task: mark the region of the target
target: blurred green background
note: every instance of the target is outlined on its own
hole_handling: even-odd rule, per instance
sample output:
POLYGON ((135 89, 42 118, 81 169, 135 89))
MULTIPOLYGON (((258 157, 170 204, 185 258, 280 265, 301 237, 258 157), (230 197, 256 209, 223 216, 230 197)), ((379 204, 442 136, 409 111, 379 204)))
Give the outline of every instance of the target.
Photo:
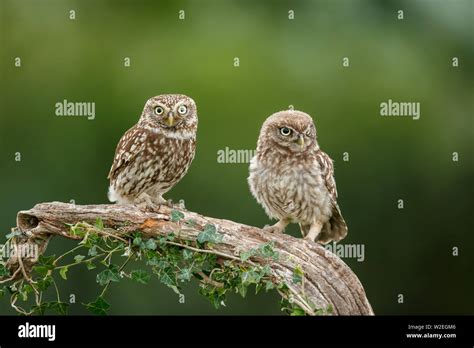
MULTIPOLYGON (((136 122, 148 97, 165 93, 184 93, 197 102, 200 122, 196 157, 186 177, 166 197, 185 200, 187 209, 260 227, 270 222, 261 207, 252 199, 246 183, 248 164, 217 164, 218 149, 254 149, 261 124, 268 115, 292 105, 311 114, 318 128, 320 145, 335 161, 340 206, 350 229, 344 243, 365 244, 365 262, 344 259, 361 280, 376 314, 474 314, 473 241, 473 76, 473 1, 242 1, 138 1, 0 0, 1 9, 0 228, 6 235, 15 224, 16 213, 39 202, 75 200, 77 204, 106 203, 107 176, 117 142, 123 133, 136 122), (379 104, 388 100, 421 102, 421 119, 379 116, 379 104), (55 116, 55 103, 65 100, 96 102, 96 118, 55 116), (342 67, 342 57, 350 58, 350 68, 342 67), (22 67, 14 67, 14 57, 21 57, 22 67), (405 209, 397 209, 397 199, 404 199, 405 209), (123 67, 124 56, 131 59, 131 67, 123 67), (69 20, 69 10, 76 10, 76 20, 69 20), (185 10, 185 20, 178 20, 178 10, 185 10), (295 20, 288 20, 288 10, 295 10, 295 20), (459 67, 452 67, 452 57, 459 57, 459 67), (459 152, 459 162, 452 162, 452 152, 459 152), (404 20, 397 20, 398 9, 404 10, 404 20), (459 247, 459 257, 451 256, 454 246, 459 247), (404 304, 397 303, 397 294, 404 294, 404 304), (350 154, 350 162, 342 161, 344 151, 350 154), (21 162, 15 162, 15 152, 21 152, 21 162), (234 57, 240 58, 240 67, 234 67, 234 57)), ((154 279, 147 287, 130 281, 112 285, 108 294, 112 314, 279 314, 278 296, 272 293, 246 297, 231 296, 226 308, 216 311, 198 291, 196 282, 184 287, 185 304, 179 304, 177 295, 154 279)), ((71 306, 70 313, 86 313, 79 303, 93 301, 100 291, 91 272, 71 269, 68 282, 59 280, 64 295, 76 294, 77 304, 71 306)), ((64 251, 74 243, 55 239, 48 249, 49 253, 64 251)), ((0 313, 13 313, 6 300, 0 301, 0 313)), ((298 236, 298 228, 292 225, 289 232, 298 236)))

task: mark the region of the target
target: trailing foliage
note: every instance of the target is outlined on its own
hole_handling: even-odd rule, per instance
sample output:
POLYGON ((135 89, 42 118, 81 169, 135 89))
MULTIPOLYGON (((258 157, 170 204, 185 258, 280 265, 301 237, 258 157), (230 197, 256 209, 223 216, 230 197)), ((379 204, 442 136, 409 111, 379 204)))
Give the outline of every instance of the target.
MULTIPOLYGON (((177 236, 179 231, 157 238, 145 238, 139 231, 124 236, 104 227, 103 223, 99 218, 94 224, 78 223, 70 226, 70 233, 82 239, 77 246, 59 256, 54 255, 40 256, 30 275, 24 274, 20 279, 13 279, 4 264, 0 262, 0 279, 4 279, 0 288, 0 297, 9 295, 11 305, 18 312, 25 315, 41 315, 47 313, 67 314, 69 303, 61 297, 58 285, 58 279, 68 280, 68 271, 74 267, 83 267, 96 274, 95 280, 103 288, 96 298, 90 302, 82 304, 93 314, 105 315, 110 306, 106 296, 112 284, 128 279, 146 285, 153 275, 176 293, 180 295, 182 283, 189 282, 194 278, 200 281, 200 293, 209 299, 216 309, 225 305, 227 297, 230 293, 238 293, 244 298, 252 285, 256 292, 275 290, 282 296, 281 304, 282 310, 292 315, 303 315, 307 313, 293 301, 293 295, 286 284, 273 275, 271 265, 281 257, 274 249, 272 243, 265 243, 256 248, 241 252, 239 257, 213 252, 213 245, 222 242, 223 238, 214 225, 207 224, 199 234, 195 242, 179 240, 177 236), (129 265, 132 260, 141 260, 144 268, 130 269, 129 265)), ((184 215, 179 211, 173 210, 170 217, 172 221, 192 225, 194 221, 184 221, 184 215)), ((293 273, 293 283, 304 285, 304 271, 298 266, 293 273)), ((317 310, 311 302, 305 299, 305 303, 317 314, 331 314, 331 308, 317 310)), ((19 237, 19 232, 14 232, 7 236, 7 243, 3 246, 19 237)))

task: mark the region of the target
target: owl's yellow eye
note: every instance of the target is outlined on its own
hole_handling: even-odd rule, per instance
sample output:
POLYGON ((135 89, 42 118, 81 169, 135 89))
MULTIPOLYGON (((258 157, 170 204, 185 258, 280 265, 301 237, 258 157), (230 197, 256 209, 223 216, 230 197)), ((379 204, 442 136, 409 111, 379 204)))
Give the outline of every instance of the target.
POLYGON ((162 107, 160 106, 158 106, 154 108, 154 113, 159 116, 163 114, 164 111, 162 107))
POLYGON ((178 113, 182 115, 186 114, 187 110, 187 107, 185 105, 181 105, 180 107, 179 105, 178 112, 178 113))
POLYGON ((280 127, 280 132, 283 136, 287 136, 291 134, 292 131, 290 131, 292 130, 286 127, 282 127, 281 129, 280 127))

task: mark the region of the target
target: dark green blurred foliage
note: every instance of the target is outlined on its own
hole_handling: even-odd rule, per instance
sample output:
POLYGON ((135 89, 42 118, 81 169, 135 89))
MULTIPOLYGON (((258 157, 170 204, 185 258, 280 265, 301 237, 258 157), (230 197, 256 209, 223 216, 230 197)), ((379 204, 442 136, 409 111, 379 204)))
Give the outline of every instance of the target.
MULTIPOLYGON (((218 149, 254 149, 261 124, 268 115, 292 105, 311 114, 317 123, 320 145, 335 161, 340 206, 350 229, 344 243, 365 243, 365 262, 345 259, 361 280, 376 314, 473 314, 473 193, 473 1, 466 1, 278 1, 90 1, 34 1, 0 0, 1 67, 0 168, 1 177, 0 222, 5 235, 15 224, 16 211, 32 207, 36 202, 74 199, 77 204, 106 203, 107 175, 118 138, 137 121, 146 98, 163 93, 186 93, 197 102, 200 121, 197 154, 189 173, 167 196, 176 200, 184 198, 188 209, 257 226, 268 224, 268 218, 247 191, 247 164, 217 164, 218 149), (421 102, 421 118, 417 122, 408 118, 386 118, 379 116, 379 104, 388 100, 421 102), (63 100, 96 102, 96 119, 56 117, 54 104, 63 100), (342 68, 342 57, 350 57, 350 68, 342 68), (123 57, 131 57, 131 68, 123 67, 123 57), (451 67, 451 57, 459 57, 459 68, 451 67), (14 67, 14 57, 21 57, 22 68, 14 67), (187 13, 184 22, 177 18, 181 8, 187 13), (397 20, 398 9, 404 9, 404 21, 397 20), (240 57, 240 68, 233 67, 233 57, 240 57), (404 210, 397 209, 397 199, 404 199, 404 210), (69 20, 69 10, 76 10, 76 20, 69 20), (295 20, 288 20, 288 10, 295 10, 295 20), (459 162, 452 162, 452 152, 459 152, 459 162), (404 304, 397 304, 397 294, 404 294, 404 304), (452 257, 452 247, 459 247, 459 256, 452 257), (344 151, 350 154, 350 162, 342 161, 344 151), (15 152, 21 152, 21 162, 15 162, 15 152)), ((178 304, 178 296, 155 280, 146 286, 127 281, 111 287, 108 295, 112 314, 280 314, 277 294, 261 294, 242 299, 236 294, 224 309, 217 311, 198 293, 197 284, 185 288, 186 304, 178 304)), ((78 302, 91 302, 99 292, 93 276, 85 271, 71 270, 61 293, 75 293, 78 302)), ((72 246, 71 241, 55 240, 47 252, 58 252, 72 246)), ((6 301, 0 302, 0 313, 13 313, 6 301)), ((70 308, 70 313, 85 313, 79 304, 70 308)), ((298 236, 296 225, 289 232, 298 236)))

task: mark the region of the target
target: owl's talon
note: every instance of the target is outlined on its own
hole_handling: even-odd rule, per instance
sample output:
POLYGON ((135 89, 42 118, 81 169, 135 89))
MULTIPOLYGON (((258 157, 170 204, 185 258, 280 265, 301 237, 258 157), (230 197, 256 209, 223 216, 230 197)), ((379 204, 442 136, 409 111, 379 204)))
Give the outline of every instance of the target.
POLYGON ((153 212, 155 213, 159 211, 160 206, 158 205, 154 205, 152 206, 148 206, 144 209, 148 212, 153 212))
POLYGON ((271 225, 266 225, 262 228, 266 231, 271 233, 280 234, 284 233, 286 227, 289 223, 290 221, 287 219, 286 218, 279 220, 276 224, 269 226, 271 225))
POLYGON ((180 199, 174 206, 179 209, 184 210, 186 210, 185 203, 184 199, 180 199))
POLYGON ((160 206, 149 202, 142 202, 137 204, 136 203, 136 207, 141 210, 147 212, 156 212, 159 210, 160 206))
POLYGON ((284 229, 281 229, 280 227, 273 225, 265 225, 262 229, 270 233, 280 234, 284 232, 284 229))
POLYGON ((178 203, 173 203, 173 200, 171 199, 169 199, 165 201, 164 204, 170 208, 184 210, 186 210, 185 206, 184 201, 183 199, 180 199, 178 203))
POLYGON ((135 200, 134 205, 139 209, 146 212, 156 212, 159 210, 160 204, 153 200, 149 195, 145 193, 141 195, 135 200))

